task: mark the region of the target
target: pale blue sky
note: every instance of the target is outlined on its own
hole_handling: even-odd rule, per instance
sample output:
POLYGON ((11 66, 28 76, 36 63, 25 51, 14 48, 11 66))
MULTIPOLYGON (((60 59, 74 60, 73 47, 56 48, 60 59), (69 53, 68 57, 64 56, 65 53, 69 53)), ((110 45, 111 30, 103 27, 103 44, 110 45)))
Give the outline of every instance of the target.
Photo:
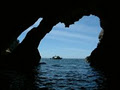
MULTIPOLYGON (((64 58, 84 58, 89 55, 90 55, 91 51, 95 48, 96 48, 98 41, 98 36, 101 30, 99 18, 95 16, 91 15, 89 16, 84 16, 83 18, 71 25, 70 26, 69 28, 65 28, 64 24, 62 23, 60 23, 53 27, 52 31, 45 36, 42 40, 38 48, 42 57, 45 58, 50 58, 55 55, 58 55, 64 58)), ((22 41, 22 39, 31 28, 38 25, 42 19, 40 18, 34 25, 30 27, 24 32, 22 34, 18 39, 21 41, 22 41)))

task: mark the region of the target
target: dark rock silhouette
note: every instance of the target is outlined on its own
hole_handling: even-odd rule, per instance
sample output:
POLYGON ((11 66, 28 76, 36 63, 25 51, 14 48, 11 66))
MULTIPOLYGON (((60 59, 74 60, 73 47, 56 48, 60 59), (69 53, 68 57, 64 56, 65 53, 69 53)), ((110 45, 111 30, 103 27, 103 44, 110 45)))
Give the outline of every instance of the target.
POLYGON ((23 65, 27 67, 30 66, 34 66, 38 64, 39 64, 40 59, 41 57, 37 48, 38 48, 40 42, 43 37, 51 30, 54 25, 58 23, 57 21, 51 18, 46 19, 45 17, 41 22, 39 26, 37 28, 33 28, 30 32, 29 31, 22 43, 20 44, 19 45, 13 52, 14 57, 17 57, 14 59, 20 59, 18 60, 17 60, 17 64, 18 62, 20 66, 21 64, 23 67, 23 65))
MULTIPOLYGON (((119 51, 119 44, 118 46, 119 37, 118 33, 119 25, 117 24, 118 20, 118 8, 114 1, 111 4, 110 1, 106 3, 102 0, 98 1, 91 0, 89 1, 81 1, 80 3, 76 1, 77 2, 72 2, 72 4, 68 3, 59 2, 59 5, 57 7, 57 11, 55 7, 42 8, 44 7, 41 7, 46 5, 46 2, 41 2, 43 6, 37 5, 33 6, 31 10, 30 6, 27 7, 29 8, 25 8, 24 5, 18 5, 14 4, 16 8, 13 8, 8 6, 9 8, 3 10, 4 12, 1 11, 2 15, 1 18, 2 16, 1 23, 2 21, 1 30, 1 41, 0 46, 1 58, 0 60, 2 65, 2 61, 6 62, 5 63, 9 62, 20 65, 21 66, 26 66, 26 65, 30 66, 34 66, 39 62, 40 56, 38 51, 37 48, 40 42, 45 35, 51 30, 53 26, 60 22, 64 23, 66 27, 69 27, 69 25, 74 24, 75 21, 77 21, 82 18, 82 16, 91 14, 99 17, 100 19, 100 24, 104 32, 103 38, 100 41, 100 42, 97 47, 91 54, 89 57, 91 66, 101 70, 105 73, 108 78, 110 88, 114 87, 114 89, 117 88, 118 90, 118 84, 113 82, 119 81, 118 80, 119 73, 118 68, 120 68, 117 52, 119 51), (12 55, 7 55, 9 56, 7 57, 12 59, 6 60, 2 54, 3 50, 4 51, 10 46, 12 42, 16 40, 17 38, 23 31, 34 23, 40 17, 44 18, 43 19, 39 26, 37 28, 33 28, 27 35, 23 42, 13 51, 12 55), (61 4, 62 6, 67 5, 66 8, 61 8, 61 4), (74 8, 73 4, 74 5, 76 6, 74 8), (10 12, 9 14, 7 13, 10 12)), ((58 2, 55 2, 54 3, 56 6, 58 2)), ((53 3, 52 3, 48 3, 52 6, 53 4, 53 3)))

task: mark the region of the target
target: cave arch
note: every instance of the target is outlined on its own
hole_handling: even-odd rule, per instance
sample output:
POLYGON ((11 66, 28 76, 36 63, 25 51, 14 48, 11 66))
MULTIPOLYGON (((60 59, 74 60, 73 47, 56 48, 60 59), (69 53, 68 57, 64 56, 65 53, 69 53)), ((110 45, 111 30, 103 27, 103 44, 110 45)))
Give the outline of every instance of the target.
POLYGON ((64 24, 63 23, 59 23, 57 25, 53 27, 53 29, 43 38, 43 40, 41 41, 41 44, 39 45, 39 48, 38 48, 40 52, 42 57, 46 57, 47 56, 47 58, 53 57, 52 56, 56 55, 56 54, 62 56, 64 58, 65 57, 65 54, 62 54, 62 50, 63 50, 63 53, 65 53, 65 51, 67 56, 66 58, 86 58, 87 56, 89 56, 93 49, 94 50, 97 47, 97 44, 99 42, 98 37, 101 30, 99 18, 93 15, 89 15, 89 16, 83 16, 79 21, 77 21, 73 24, 68 27, 68 28, 65 28, 64 24), (79 54, 82 54, 83 53, 84 56, 81 55, 79 55, 79 57, 75 55, 77 55, 77 54, 75 50, 77 50, 77 52, 79 52, 79 54), (85 46, 86 48, 91 47, 91 50, 88 49, 89 53, 87 52, 87 50, 85 49, 85 46), (49 54, 49 57, 47 56, 47 50, 49 54), (86 51, 87 55, 85 55, 85 51, 86 51), (48 45, 49 49, 46 48, 48 45), (68 47, 71 51, 68 50, 68 47), (73 49, 77 47, 77 49, 73 49), (79 48, 78 47, 81 47, 81 49, 79 48), (82 46, 84 49, 82 49, 82 46), (58 49, 58 48, 61 48, 61 49, 58 49), (41 53, 43 52, 44 54, 41 53), (50 41, 52 42, 50 43, 50 41), (68 45, 67 43, 69 43, 68 45), (57 52, 57 50, 59 51, 57 52), (73 54, 72 52, 74 52, 73 54), (71 52, 72 54, 70 54, 71 52), (48 41, 48 44, 47 41, 48 41), (41 49, 44 48, 44 49, 41 49))
MULTIPOLYGON (((118 31, 119 25, 115 22, 119 22, 118 19, 119 15, 118 12, 119 10, 115 2, 109 3, 110 1, 106 3, 102 0, 103 1, 97 1, 91 0, 93 1, 89 1, 86 5, 86 1, 82 3, 74 2, 73 1, 72 5, 79 6, 81 7, 71 7, 71 4, 66 4, 69 6, 66 8, 62 8, 60 7, 56 9, 50 7, 48 8, 44 8, 39 6, 36 11, 35 14, 31 14, 31 12, 26 12, 27 11, 31 10, 29 9, 25 10, 24 9, 16 8, 15 9, 7 8, 6 12, 1 12, 3 16, 1 17, 5 18, 0 20, 2 20, 1 31, 1 48, 0 46, 1 53, 7 48, 8 48, 12 41, 13 42, 17 38, 19 34, 29 26, 35 22, 39 17, 43 17, 45 21, 46 22, 53 26, 58 22, 66 23, 64 24, 67 26, 68 26, 78 20, 84 15, 87 15, 92 14, 98 16, 100 19, 101 27, 103 28, 104 32, 103 38, 98 46, 93 52, 90 57, 91 65, 99 68, 103 70, 112 80, 112 82, 117 81, 117 76, 118 78, 119 72, 115 70, 119 68, 119 59, 118 61, 119 56, 116 52, 116 54, 113 53, 117 51, 118 53, 119 49, 118 51, 119 47, 118 42, 119 41, 118 37, 119 29, 118 31), (11 14, 10 12, 8 17, 8 11, 11 11, 11 14), (11 23, 6 23, 6 21, 8 21, 11 23), (18 9, 17 15, 16 12, 17 9, 18 9), (25 11, 24 15, 23 13, 22 15, 23 11, 25 11), (110 59, 107 58, 111 57, 110 58, 110 59), (115 62, 112 61, 115 60, 115 62), (42 12, 37 12, 40 11, 42 12), (50 22, 51 20, 51 24, 50 22), (54 21, 54 25, 53 23, 54 21), (112 40, 112 44, 111 42, 112 40)), ((111 86, 117 86, 113 83, 112 83, 113 85, 111 86)), ((46 30, 45 33, 50 32, 46 30)), ((1 56, 2 57, 3 57, 2 53, 1 56)))

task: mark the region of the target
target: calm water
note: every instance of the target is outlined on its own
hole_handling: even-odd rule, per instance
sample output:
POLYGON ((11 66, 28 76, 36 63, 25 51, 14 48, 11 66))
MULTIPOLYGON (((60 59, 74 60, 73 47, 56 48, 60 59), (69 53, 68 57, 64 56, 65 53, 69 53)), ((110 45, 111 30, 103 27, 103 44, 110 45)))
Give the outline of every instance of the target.
POLYGON ((103 86, 104 80, 105 82, 105 77, 103 76, 101 72, 96 71, 88 65, 90 64, 88 63, 83 59, 66 59, 58 60, 46 59, 42 59, 41 63, 42 62, 44 62, 44 63, 40 65, 42 66, 39 66, 38 72, 39 70, 38 79, 39 81, 37 83, 40 89, 41 88, 47 88, 51 90, 96 90, 105 88, 103 86))
POLYGON ((47 90, 104 90, 105 83, 106 79, 102 73, 96 70, 89 66, 89 62, 88 64, 84 59, 64 59, 60 60, 46 59, 42 59, 41 62, 42 63, 38 66, 32 71, 27 71, 27 72, 23 70, 23 72, 19 72, 15 70, 7 70, 9 69, 2 70, 1 68, 0 77, 0 90, 42 90, 40 89, 47 90))

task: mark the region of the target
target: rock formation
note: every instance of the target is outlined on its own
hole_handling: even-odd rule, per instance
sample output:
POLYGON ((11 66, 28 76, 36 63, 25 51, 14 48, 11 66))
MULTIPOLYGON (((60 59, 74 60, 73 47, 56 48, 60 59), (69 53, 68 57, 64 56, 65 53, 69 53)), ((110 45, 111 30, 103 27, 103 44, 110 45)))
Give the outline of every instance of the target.
POLYGON ((17 57, 14 59, 18 59, 19 56, 19 60, 16 62, 20 64, 28 67, 28 65, 33 66, 37 65, 37 63, 38 65, 41 57, 39 54, 39 53, 38 49, 37 49, 42 38, 51 30, 53 26, 57 24, 58 22, 56 19, 52 18, 44 18, 41 22, 39 26, 35 28, 34 28, 29 32, 28 33, 25 38, 22 42, 13 52, 14 57, 17 57))
MULTIPOLYGON (((106 3, 102 0, 98 1, 90 0, 91 1, 72 2, 72 4, 68 3, 67 3, 63 5, 63 2, 60 2, 57 4, 58 2, 54 2, 57 6, 58 7, 47 7, 45 8, 41 7, 46 6, 46 2, 41 2, 42 6, 39 5, 31 6, 33 5, 28 6, 28 8, 24 7, 23 5, 21 6, 14 4, 16 8, 14 8, 10 7, 3 10, 7 12, 1 12, 2 14, 1 18, 2 16, 1 23, 2 21, 1 30, 1 41, 0 46, 1 53, 4 51, 10 46, 13 41, 17 39, 17 38, 23 31, 34 23, 38 18, 42 17, 43 19, 39 26, 35 28, 29 32, 24 40, 16 49, 12 54, 13 57, 16 57, 16 59, 9 61, 12 63, 20 63, 20 65, 26 65, 30 66, 35 65, 39 62, 40 56, 38 51, 37 48, 40 42, 45 35, 51 30, 53 26, 60 22, 64 23, 66 27, 70 27, 68 26, 75 23, 74 22, 79 20, 83 16, 92 14, 100 18, 100 22, 101 26, 104 31, 104 33, 103 37, 97 47, 91 54, 89 58, 90 58, 90 65, 101 70, 106 73, 106 74, 109 78, 109 80, 113 82, 111 86, 115 86, 118 84, 114 84, 114 81, 119 79, 118 78, 119 73, 118 69, 120 65, 119 66, 118 58, 119 58, 117 54, 119 46, 118 45, 118 40, 119 42, 118 35, 118 24, 117 26, 118 19, 117 14, 118 16, 118 9, 113 1, 111 5, 110 1, 106 3), (69 5, 61 9, 61 4, 63 6, 65 5, 69 5), (30 7, 32 7, 32 11, 31 9, 30 7), (30 63, 29 59, 31 59, 30 63)), ((0 61, 2 61, 2 60, 7 63, 8 62, 4 59, 6 58, 2 59, 3 55, 1 54, 1 58, 0 61)), ((53 4, 53 3, 52 3, 48 3, 52 6, 53 4)))

